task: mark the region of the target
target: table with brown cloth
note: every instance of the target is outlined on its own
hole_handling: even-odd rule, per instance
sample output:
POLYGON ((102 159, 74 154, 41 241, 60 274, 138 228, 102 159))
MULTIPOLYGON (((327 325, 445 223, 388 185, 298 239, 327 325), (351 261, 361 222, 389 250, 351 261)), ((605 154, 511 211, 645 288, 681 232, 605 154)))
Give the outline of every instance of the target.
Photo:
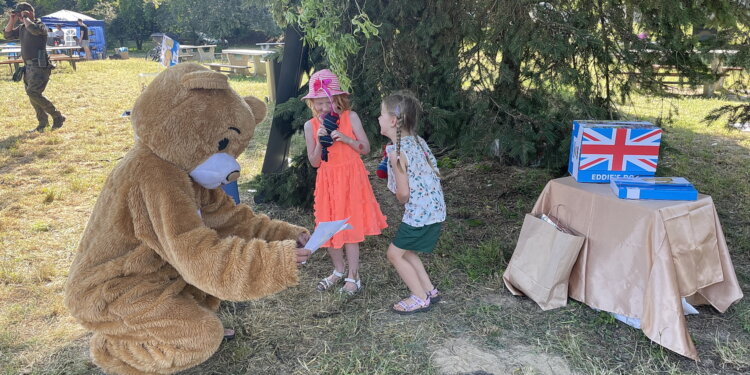
POLYGON ((742 298, 743 294, 739 285, 716 211, 711 196, 700 194, 697 201, 627 200, 617 198, 608 184, 578 183, 570 176, 549 181, 535 204, 532 214, 538 215, 544 213, 554 215, 566 226, 584 235, 586 239, 569 279, 569 296, 594 308, 640 319, 642 332, 653 341, 679 354, 697 360, 699 355, 688 333, 681 300, 684 296, 691 304, 710 304, 722 313, 733 303, 742 298))

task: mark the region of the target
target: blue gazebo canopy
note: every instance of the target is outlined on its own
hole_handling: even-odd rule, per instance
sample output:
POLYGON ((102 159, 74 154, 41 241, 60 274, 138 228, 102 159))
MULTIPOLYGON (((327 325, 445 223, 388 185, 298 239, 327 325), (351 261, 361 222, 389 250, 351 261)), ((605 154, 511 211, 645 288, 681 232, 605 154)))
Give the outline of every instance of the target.
POLYGON ((105 58, 106 52, 106 40, 104 32, 105 25, 104 21, 98 20, 86 15, 67 10, 61 10, 42 17, 41 20, 48 28, 54 28, 58 24, 65 28, 76 28, 78 37, 82 34, 76 20, 81 19, 89 29, 90 47, 95 58, 105 58))

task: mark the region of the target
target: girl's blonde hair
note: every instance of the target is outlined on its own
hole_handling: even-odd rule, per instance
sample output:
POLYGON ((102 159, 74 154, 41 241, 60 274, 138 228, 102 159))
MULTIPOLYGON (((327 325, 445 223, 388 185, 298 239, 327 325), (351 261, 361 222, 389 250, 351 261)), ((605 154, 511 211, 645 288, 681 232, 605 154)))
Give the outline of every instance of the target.
MULTIPOLYGON (((384 107, 388 113, 397 118, 396 129, 397 133, 396 150, 396 166, 400 171, 405 172, 400 162, 401 150, 401 134, 403 130, 407 131, 417 137, 417 128, 419 120, 423 110, 422 105, 413 93, 407 90, 400 90, 386 97, 383 101, 384 107)), ((416 142, 423 152, 428 164, 439 178, 441 176, 431 162, 426 151, 418 138, 416 142)))
MULTIPOLYGON (((332 97, 334 105, 342 112, 351 109, 351 105, 347 94, 341 94, 337 95, 333 95, 332 97)), ((305 99, 305 102, 312 112, 314 117, 322 116, 315 110, 313 102, 314 99, 305 99)))

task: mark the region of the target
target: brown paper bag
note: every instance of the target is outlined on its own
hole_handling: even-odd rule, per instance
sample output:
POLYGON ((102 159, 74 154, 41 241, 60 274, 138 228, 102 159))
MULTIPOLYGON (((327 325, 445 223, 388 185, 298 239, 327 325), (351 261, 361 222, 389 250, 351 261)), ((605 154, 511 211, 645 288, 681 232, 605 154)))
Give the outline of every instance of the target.
POLYGON ((515 250, 506 270, 503 275, 503 279, 506 286, 514 295, 526 295, 537 303, 543 310, 547 310, 565 306, 567 302, 569 276, 585 239, 583 236, 567 234, 557 229, 552 225, 535 216, 526 214, 515 250))

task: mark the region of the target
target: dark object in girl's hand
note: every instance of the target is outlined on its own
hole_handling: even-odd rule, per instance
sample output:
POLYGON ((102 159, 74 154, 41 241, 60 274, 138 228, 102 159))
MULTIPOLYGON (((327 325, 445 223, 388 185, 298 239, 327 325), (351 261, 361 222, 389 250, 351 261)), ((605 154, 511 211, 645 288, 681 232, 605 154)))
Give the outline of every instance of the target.
POLYGON ((331 132, 338 129, 338 122, 340 117, 337 113, 333 112, 328 112, 323 118, 323 126, 327 131, 329 135, 321 136, 320 135, 319 140, 323 148, 322 147, 321 159, 324 161, 328 161, 328 152, 327 148, 331 146, 334 141, 330 135, 331 132))

